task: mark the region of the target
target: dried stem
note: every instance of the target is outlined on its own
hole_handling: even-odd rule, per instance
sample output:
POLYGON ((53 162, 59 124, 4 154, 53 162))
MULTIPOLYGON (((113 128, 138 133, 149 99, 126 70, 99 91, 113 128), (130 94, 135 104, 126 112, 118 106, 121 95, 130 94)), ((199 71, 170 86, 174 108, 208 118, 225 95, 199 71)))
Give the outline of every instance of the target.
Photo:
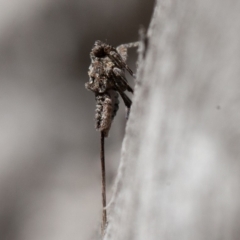
POLYGON ((104 131, 101 131, 101 165, 102 183, 102 208, 103 206, 102 215, 102 224, 101 228, 102 232, 102 236, 103 238, 107 222, 107 212, 105 206, 106 208, 106 188, 105 171, 105 161, 104 144, 104 140, 105 136, 104 135, 104 131))

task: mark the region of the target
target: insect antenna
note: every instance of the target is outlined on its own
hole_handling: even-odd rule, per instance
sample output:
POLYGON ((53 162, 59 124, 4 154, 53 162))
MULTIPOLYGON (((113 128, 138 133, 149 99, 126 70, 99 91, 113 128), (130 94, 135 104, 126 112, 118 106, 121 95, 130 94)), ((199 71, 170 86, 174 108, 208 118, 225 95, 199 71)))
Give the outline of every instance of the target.
POLYGON ((101 167, 102 191, 102 208, 103 206, 102 213, 102 224, 101 228, 102 236, 103 238, 105 230, 107 223, 107 218, 106 201, 106 188, 105 165, 105 159, 104 144, 105 136, 104 131, 101 131, 101 149, 100 153, 101 161, 101 167))

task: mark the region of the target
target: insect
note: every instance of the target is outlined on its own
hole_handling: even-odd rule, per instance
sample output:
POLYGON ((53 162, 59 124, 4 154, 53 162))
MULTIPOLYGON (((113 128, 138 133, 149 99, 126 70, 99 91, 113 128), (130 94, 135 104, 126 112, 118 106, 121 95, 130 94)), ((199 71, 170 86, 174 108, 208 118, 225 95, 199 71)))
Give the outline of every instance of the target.
POLYGON ((90 53, 91 62, 88 73, 89 77, 89 81, 85 85, 85 87, 95 93, 96 104, 95 123, 96 129, 104 132, 104 136, 107 137, 113 120, 118 110, 119 106, 119 102, 118 98, 120 94, 127 109, 127 117, 128 117, 132 103, 129 97, 124 93, 127 91, 133 93, 133 88, 129 85, 125 75, 125 70, 129 72, 130 75, 134 77, 133 73, 126 63, 127 57, 127 48, 134 47, 138 47, 138 42, 127 44, 120 45, 116 48, 112 46, 97 40, 94 45, 90 53))
POLYGON ((134 77, 133 73, 126 63, 127 57, 127 48, 132 47, 137 47, 139 42, 121 45, 117 48, 97 40, 94 45, 90 53, 91 62, 88 73, 89 77, 89 81, 84 85, 87 89, 95 93, 96 104, 95 117, 95 126, 97 130, 101 132, 101 161, 102 183, 102 236, 104 236, 104 232, 107 224, 106 199, 105 165, 104 142, 104 138, 107 137, 113 120, 119 108, 119 93, 122 98, 127 108, 127 117, 128 117, 132 103, 128 96, 124 93, 127 91, 133 93, 133 88, 129 85, 125 76, 125 70, 129 72, 130 75, 134 77))

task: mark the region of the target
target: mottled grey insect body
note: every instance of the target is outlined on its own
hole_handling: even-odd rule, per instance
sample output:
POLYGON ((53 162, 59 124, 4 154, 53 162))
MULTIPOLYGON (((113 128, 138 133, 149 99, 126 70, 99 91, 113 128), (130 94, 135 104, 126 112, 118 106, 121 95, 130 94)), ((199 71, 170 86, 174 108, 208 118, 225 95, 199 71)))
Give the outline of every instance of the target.
POLYGON ((110 90, 106 92, 105 93, 96 95, 96 101, 95 120, 95 126, 98 131, 102 131, 104 132, 104 136, 107 137, 113 120, 118 110, 119 106, 118 94, 116 91, 110 90))
MULTIPOLYGON (((98 40, 95 43, 90 53, 91 62, 88 73, 89 77, 89 81, 84 85, 87 89, 95 93, 96 103, 96 114, 95 112, 96 129, 104 132, 105 137, 107 136, 113 120, 118 110, 119 106, 118 93, 120 94, 129 112, 132 103, 128 96, 124 93, 126 90, 133 93, 133 89, 129 86, 127 80, 125 76, 125 70, 127 70, 133 77, 133 73, 126 63, 127 55, 127 48, 130 45, 120 45, 119 47, 115 48, 98 40)), ((135 45, 131 44, 130 48, 131 47, 136 47, 138 43, 135 43, 135 45)))

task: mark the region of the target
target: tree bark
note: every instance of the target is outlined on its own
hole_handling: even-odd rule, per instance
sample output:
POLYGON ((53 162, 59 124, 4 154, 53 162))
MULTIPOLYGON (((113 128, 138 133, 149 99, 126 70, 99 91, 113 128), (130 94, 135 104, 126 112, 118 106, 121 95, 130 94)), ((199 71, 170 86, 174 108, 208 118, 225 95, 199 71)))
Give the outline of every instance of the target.
POLYGON ((240 2, 232 0, 228 1, 220 0, 196 0, 170 1, 158 0, 148 32, 148 46, 145 57, 140 63, 131 113, 128 122, 122 152, 122 156, 115 187, 112 203, 108 209, 109 213, 109 221, 104 240, 154 240, 159 239, 176 240, 200 240, 239 239, 240 233, 240 107, 240 2))

